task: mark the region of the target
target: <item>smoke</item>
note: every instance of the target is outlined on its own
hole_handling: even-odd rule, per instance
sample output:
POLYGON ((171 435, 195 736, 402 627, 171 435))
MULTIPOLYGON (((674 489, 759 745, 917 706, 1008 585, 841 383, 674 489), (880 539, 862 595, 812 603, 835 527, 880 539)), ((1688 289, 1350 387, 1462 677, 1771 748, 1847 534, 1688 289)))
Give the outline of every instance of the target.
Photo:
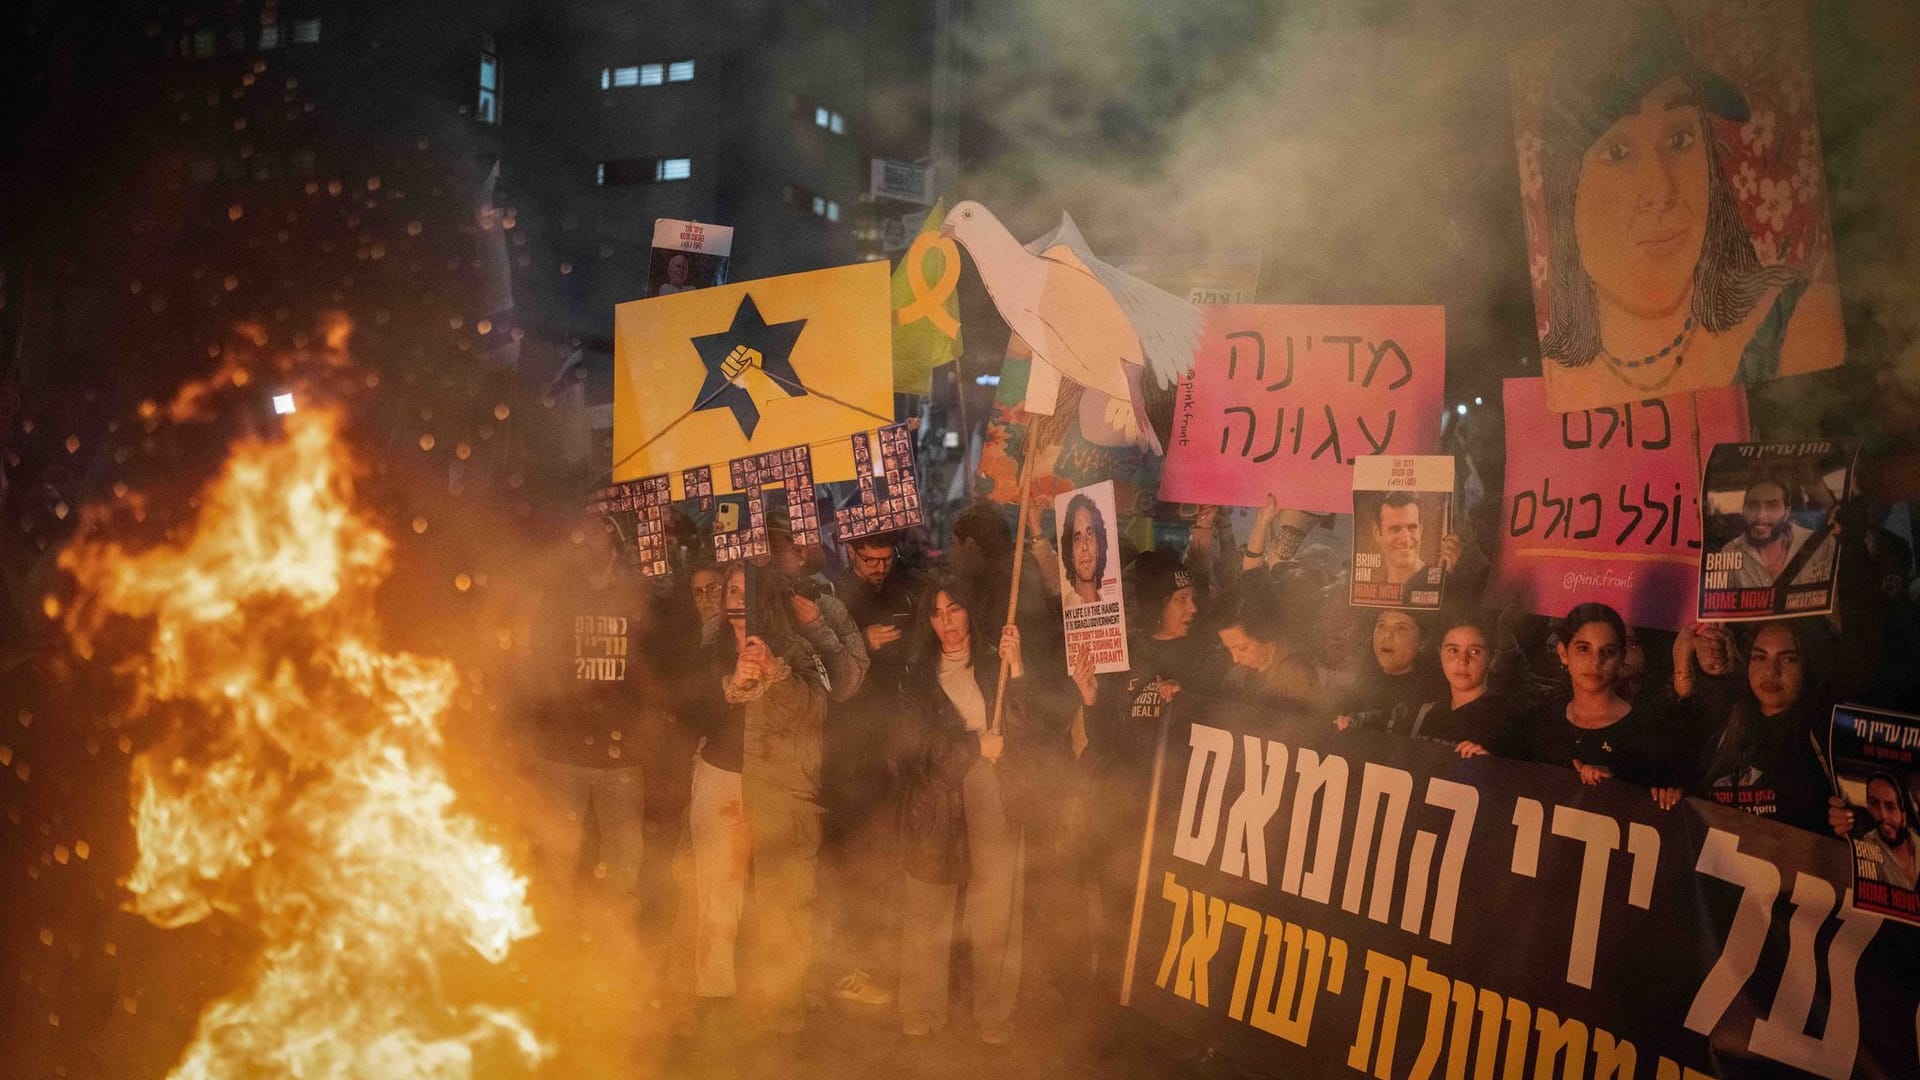
MULTIPOLYGON (((1449 400, 1498 399, 1498 378, 1538 374, 1537 355, 1507 82, 1508 56, 1522 45, 1553 34, 1565 12, 1592 6, 1478 1, 1412 5, 1375 2, 1276 5, 1220 0, 1168 5, 1142 0, 1099 0, 1069 5, 1036 0, 981 0, 967 9, 967 136, 960 191, 993 207, 1020 235, 1036 235, 1071 210, 1101 254, 1163 254, 1203 260, 1209 252, 1260 250, 1262 302, 1441 303, 1448 309, 1449 400)), ((1861 0, 1845 5, 1816 5, 1810 18, 1840 282, 1848 307, 1849 367, 1756 390, 1756 419, 1779 435, 1860 430, 1890 444, 1911 438, 1920 386, 1920 295, 1913 260, 1920 234, 1920 171, 1911 134, 1920 120, 1915 66, 1920 10, 1889 0, 1861 0)))

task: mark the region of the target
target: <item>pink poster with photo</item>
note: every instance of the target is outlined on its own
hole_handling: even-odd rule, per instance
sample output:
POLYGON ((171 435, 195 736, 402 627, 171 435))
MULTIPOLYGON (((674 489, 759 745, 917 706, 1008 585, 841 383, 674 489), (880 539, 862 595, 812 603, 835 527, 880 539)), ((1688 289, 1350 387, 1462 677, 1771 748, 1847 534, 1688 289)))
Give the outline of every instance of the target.
POLYGON ((1596 601, 1614 607, 1632 625, 1676 631, 1695 617, 1701 545, 1700 486, 1702 447, 1747 440, 1748 418, 1744 388, 1732 387, 1565 413, 1550 412, 1543 378, 1504 380, 1504 404, 1507 456, 1495 603, 1519 599, 1528 611, 1560 617, 1578 603, 1596 601))
POLYGON ((1440 306, 1221 305, 1209 307, 1193 371, 1176 389, 1172 434, 1159 491, 1162 501, 1257 507, 1272 493, 1283 508, 1326 513, 1351 513, 1354 459, 1362 456, 1431 454, 1437 449, 1445 375, 1445 315, 1440 306))

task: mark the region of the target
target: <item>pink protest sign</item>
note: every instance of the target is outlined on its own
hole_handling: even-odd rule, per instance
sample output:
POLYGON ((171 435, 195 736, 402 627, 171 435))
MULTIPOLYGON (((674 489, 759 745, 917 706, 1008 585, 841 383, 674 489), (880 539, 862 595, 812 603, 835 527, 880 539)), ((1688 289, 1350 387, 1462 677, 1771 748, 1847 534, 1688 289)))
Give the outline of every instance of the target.
POLYGON ((1537 613, 1559 617, 1579 603, 1597 601, 1616 608, 1630 625, 1677 630, 1694 617, 1700 565, 1700 484, 1703 447, 1747 440, 1748 420, 1744 389, 1727 387, 1566 413, 1549 412, 1543 379, 1505 379, 1504 394, 1507 456, 1498 573, 1499 591, 1537 613))
POLYGON ((1193 371, 1177 388, 1172 435, 1160 488, 1161 500, 1253 507, 1273 493, 1284 508, 1331 513, 1351 512, 1354 458, 1367 455, 1433 453, 1437 448, 1444 384, 1445 318, 1440 306, 1343 306, 1223 305, 1209 307, 1193 371))

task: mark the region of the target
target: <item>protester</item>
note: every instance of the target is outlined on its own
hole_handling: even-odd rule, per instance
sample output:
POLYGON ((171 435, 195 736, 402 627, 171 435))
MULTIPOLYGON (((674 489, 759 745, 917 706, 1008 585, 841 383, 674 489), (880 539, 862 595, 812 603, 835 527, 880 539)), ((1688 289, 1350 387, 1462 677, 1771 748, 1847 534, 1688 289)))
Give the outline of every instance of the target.
POLYGON ((902 785, 895 812, 903 864, 901 957, 898 995, 904 1034, 921 1037, 944 1027, 948 1019, 949 965, 955 915, 962 883, 966 888, 966 918, 972 965, 972 1006, 979 1039, 993 1045, 1009 1042, 1021 969, 1024 872, 1022 806, 1016 789, 1017 763, 1036 733, 1026 730, 1020 632, 1016 625, 1002 627, 996 659, 987 616, 992 600, 980 602, 952 575, 938 575, 924 587, 916 611, 902 689, 903 704, 893 735, 893 758, 902 785), (992 714, 1001 664, 1007 668, 1008 691, 996 726, 992 714))
POLYGON ((1217 685, 1228 664, 1211 635, 1193 633, 1198 611, 1195 580, 1179 559, 1157 550, 1138 555, 1126 570, 1135 622, 1129 637, 1130 670, 1094 679, 1084 667, 1075 675, 1085 703, 1085 760, 1090 780, 1087 785, 1089 862, 1094 876, 1099 920, 1096 968, 1102 996, 1116 991, 1130 923, 1154 760, 1163 738, 1175 739, 1166 729, 1169 705, 1188 683, 1203 691, 1217 685))
POLYGON ((736 952, 744 907, 755 949, 746 966, 756 979, 765 1026, 776 1033, 794 1034, 804 1027, 803 985, 811 952, 815 859, 819 843, 821 734, 828 706, 821 663, 794 625, 788 602, 792 587, 773 572, 749 588, 747 567, 736 563, 726 571, 725 619, 710 628, 707 669, 725 706, 716 710, 695 766, 689 818, 693 844, 696 906, 694 974, 696 996, 709 1002, 737 994, 736 952), (746 904, 749 874, 752 880, 751 904, 746 904))
POLYGON ((709 561, 696 563, 689 572, 689 586, 692 600, 703 626, 720 618, 724 609, 725 574, 720 568, 709 561))
POLYGON ((1245 573, 1230 595, 1219 618, 1217 636, 1234 664, 1224 680, 1224 689, 1229 695, 1272 707, 1276 720, 1305 720, 1325 713, 1325 697, 1307 651, 1299 644, 1302 628, 1307 625, 1313 604, 1312 591, 1304 579, 1254 570, 1245 573))
POLYGON ((1737 657, 1732 634, 1720 623, 1697 623, 1684 629, 1673 643, 1673 697, 1684 705, 1680 717, 1690 722, 1706 739, 1692 793, 1715 802, 1816 832, 1827 832, 1827 800, 1833 793, 1820 750, 1834 700, 1815 678, 1808 620, 1782 619, 1761 624, 1748 650, 1745 677, 1732 675, 1737 657))
POLYGON ((1353 690, 1338 705, 1334 725, 1344 731, 1355 728, 1412 736, 1421 735, 1428 716, 1447 692, 1447 682, 1421 650, 1425 634, 1418 619, 1411 612, 1387 608, 1377 613, 1371 633, 1373 667, 1365 671, 1353 690))
POLYGON ((885 1005, 894 999, 890 986, 898 929, 898 875, 891 844, 892 824, 884 812, 893 795, 886 754, 888 733, 898 711, 907 645, 903 639, 913 623, 914 581, 899 561, 897 535, 885 533, 855 539, 848 544, 848 568, 834 586, 862 637, 871 666, 857 693, 839 708, 827 730, 823 794, 827 808, 822 880, 831 903, 832 945, 831 992, 836 998, 868 1005, 885 1005))
POLYGON ((1441 637, 1438 655, 1448 691, 1419 734, 1450 743, 1462 758, 1492 754, 1505 757, 1516 756, 1521 742, 1516 723, 1518 711, 1506 697, 1490 688, 1490 671, 1494 664, 1496 633, 1479 615, 1456 617, 1441 637))
POLYGON ((1567 674, 1570 690, 1533 710, 1525 720, 1525 755, 1531 760, 1576 769, 1583 784, 1594 785, 1609 776, 1649 787, 1661 808, 1670 809, 1681 797, 1680 739, 1652 707, 1638 708, 1620 694, 1620 678, 1627 637, 1626 625, 1617 612, 1604 604, 1586 603, 1575 606, 1561 622, 1556 653, 1567 674))
POLYGON ((822 589, 813 572, 819 548, 803 549, 795 545, 788 517, 780 512, 768 513, 769 563, 778 575, 774 580, 784 583, 787 607, 799 633, 822 661, 830 698, 837 703, 849 700, 858 692, 867 675, 870 664, 864 638, 842 601, 822 589))

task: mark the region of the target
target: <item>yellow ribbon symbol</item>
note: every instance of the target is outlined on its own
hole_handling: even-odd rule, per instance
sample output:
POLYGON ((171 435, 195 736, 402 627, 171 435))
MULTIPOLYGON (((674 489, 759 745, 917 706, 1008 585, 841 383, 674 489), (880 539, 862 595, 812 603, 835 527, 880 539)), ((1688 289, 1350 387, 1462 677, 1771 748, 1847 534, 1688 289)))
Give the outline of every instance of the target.
POLYGON ((961 328, 957 319, 946 310, 946 302, 954 293, 960 277, 960 258, 955 241, 928 230, 916 236, 906 255, 907 281, 913 295, 911 301, 895 313, 897 325, 906 326, 924 317, 947 337, 955 337, 961 328), (928 281, 924 258, 934 250, 942 255, 942 266, 937 280, 928 281))

